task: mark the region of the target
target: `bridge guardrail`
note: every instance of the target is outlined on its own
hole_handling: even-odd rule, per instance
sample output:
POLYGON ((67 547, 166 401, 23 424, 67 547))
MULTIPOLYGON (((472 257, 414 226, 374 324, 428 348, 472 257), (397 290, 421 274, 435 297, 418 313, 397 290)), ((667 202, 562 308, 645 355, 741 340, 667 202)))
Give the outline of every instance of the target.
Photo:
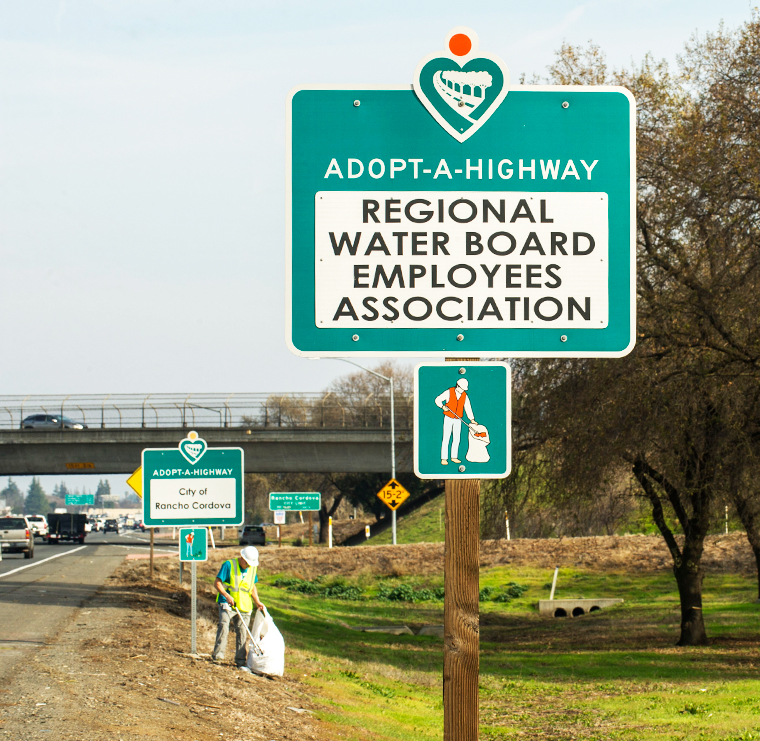
MULTIPOLYGON (((23 420, 32 415, 45 414, 65 417, 93 428, 176 428, 236 427, 379 428, 390 427, 390 399, 386 396, 367 395, 362 398, 341 396, 333 392, 320 393, 143 394, 113 394, 0 396, 0 429, 19 429, 23 427, 23 420)), ((396 426, 411 428, 413 419, 412 400, 397 396, 395 401, 396 426)))

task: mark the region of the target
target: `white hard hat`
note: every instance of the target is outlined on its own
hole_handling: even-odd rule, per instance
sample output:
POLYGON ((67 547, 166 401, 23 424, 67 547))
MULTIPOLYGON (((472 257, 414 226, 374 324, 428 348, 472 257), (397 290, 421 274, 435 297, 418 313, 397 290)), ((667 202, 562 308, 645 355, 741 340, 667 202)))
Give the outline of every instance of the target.
POLYGON ((467 379, 459 379, 456 385, 466 391, 468 388, 468 383, 467 379))
POLYGON ((253 566, 258 566, 259 560, 259 555, 258 551, 255 547, 251 546, 247 546, 241 550, 240 556, 250 565, 253 566))

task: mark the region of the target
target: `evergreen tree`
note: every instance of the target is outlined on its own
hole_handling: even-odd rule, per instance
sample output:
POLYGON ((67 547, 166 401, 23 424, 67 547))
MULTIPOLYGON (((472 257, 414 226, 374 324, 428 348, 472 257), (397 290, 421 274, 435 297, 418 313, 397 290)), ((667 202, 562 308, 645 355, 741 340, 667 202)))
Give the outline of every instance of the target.
POLYGON ((104 499, 112 499, 112 496, 110 484, 108 480, 100 480, 97 487, 95 495, 95 506, 102 508, 104 499))
POLYGON ((61 499, 65 502, 66 496, 71 493, 64 482, 60 482, 59 484, 55 485, 52 492, 53 496, 61 499))
POLYGON ((29 487, 24 506, 24 514, 46 514, 49 510, 49 505, 48 498, 37 477, 34 477, 29 487))
POLYGON ((7 486, 0 492, 0 499, 4 499, 7 507, 10 507, 11 512, 22 512, 24 505, 24 496, 16 483, 9 477, 7 486))

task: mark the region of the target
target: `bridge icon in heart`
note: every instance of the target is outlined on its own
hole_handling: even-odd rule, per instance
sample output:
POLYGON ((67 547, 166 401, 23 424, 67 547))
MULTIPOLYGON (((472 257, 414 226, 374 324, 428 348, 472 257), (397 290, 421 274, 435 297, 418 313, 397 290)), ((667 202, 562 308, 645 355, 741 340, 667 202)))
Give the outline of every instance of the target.
POLYGON ((501 59, 491 55, 477 54, 479 44, 477 35, 471 28, 457 27, 450 31, 447 37, 447 50, 433 53, 422 59, 416 68, 413 88, 419 99, 439 124, 459 142, 463 142, 475 133, 493 114, 507 95, 509 84, 509 71, 501 59))
POLYGON ((191 430, 186 438, 179 443, 179 450, 183 457, 189 461, 193 466, 199 461, 207 449, 207 445, 205 441, 199 437, 197 432, 191 430))

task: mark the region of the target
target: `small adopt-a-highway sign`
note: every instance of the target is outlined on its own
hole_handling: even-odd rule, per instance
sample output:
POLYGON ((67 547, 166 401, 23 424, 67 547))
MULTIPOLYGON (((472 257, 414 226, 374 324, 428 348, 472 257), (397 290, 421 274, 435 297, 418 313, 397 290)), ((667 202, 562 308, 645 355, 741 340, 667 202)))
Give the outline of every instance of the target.
POLYGON ((294 511, 319 511, 321 504, 321 494, 318 492, 274 492, 269 494, 269 508, 273 511, 277 510, 294 511))
POLYGON ((243 479, 244 467, 243 450, 239 448, 209 448, 194 430, 175 448, 159 449, 144 449, 142 455, 143 518, 145 525, 150 527, 190 525, 221 526, 243 524, 243 479))
POLYGON ((397 510, 400 506, 410 495, 408 491, 395 479, 391 479, 376 495, 392 510, 397 510))
POLYGON ((596 86, 510 86, 508 69, 498 57, 478 52, 477 36, 470 30, 448 36, 469 39, 462 47, 449 47, 421 59, 412 86, 300 87, 290 92, 287 127, 288 247, 287 254, 287 341, 293 353, 309 356, 615 357, 629 353, 635 340, 635 100, 625 88, 596 86))
POLYGON ((424 479, 485 478, 505 478, 511 471, 511 418, 510 367, 504 363, 490 362, 479 363, 423 363, 415 367, 414 468, 417 476, 424 479))
POLYGON ((208 553, 207 542, 208 530, 205 528, 180 528, 179 533, 179 545, 180 561, 206 561, 208 553))

